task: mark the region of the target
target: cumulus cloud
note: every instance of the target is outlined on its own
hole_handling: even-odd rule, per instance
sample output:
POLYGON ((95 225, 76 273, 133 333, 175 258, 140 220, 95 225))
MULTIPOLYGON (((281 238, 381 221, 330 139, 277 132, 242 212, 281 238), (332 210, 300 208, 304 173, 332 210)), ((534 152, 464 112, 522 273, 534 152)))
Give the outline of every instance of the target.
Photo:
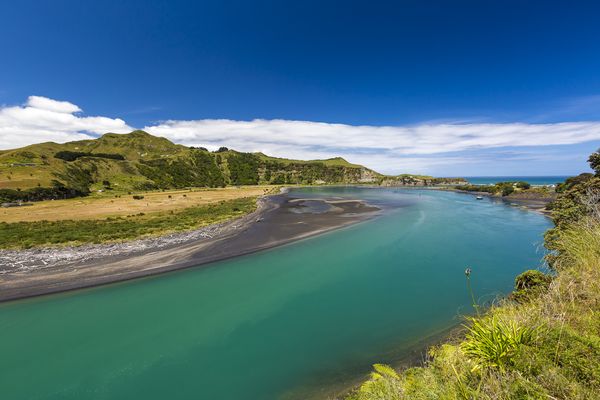
POLYGON ((318 149, 322 151, 343 149, 359 153, 367 151, 390 152, 400 155, 435 154, 486 148, 571 144, 600 139, 600 122, 575 122, 548 124, 531 124, 517 123, 495 124, 429 124, 410 126, 356 126, 340 124, 283 120, 261 120, 245 121, 223 120, 193 120, 191 121, 167 121, 157 125, 148 126, 143 129, 152 133, 170 138, 182 143, 206 144, 212 146, 229 144, 233 147, 243 147, 249 150, 259 150, 268 146, 291 146, 301 149, 318 149))
POLYGON ((144 127, 148 132, 165 137, 179 143, 202 146, 213 149, 223 145, 244 151, 261 151, 267 154, 283 157, 305 158, 325 158, 341 155, 354 162, 361 163, 386 171, 423 171, 424 166, 430 169, 441 163, 452 164, 473 162, 467 156, 445 156, 445 154, 485 149, 573 144, 600 139, 600 122, 573 122, 546 124, 507 123, 501 124, 482 123, 440 124, 423 124, 411 126, 356 126, 341 124, 283 120, 257 120, 250 121, 216 120, 166 121, 160 124, 144 127))
POLYGON ((16 148, 34 143, 50 141, 61 142, 86 139, 108 132, 124 133, 133 130, 122 119, 97 116, 90 117, 78 115, 82 110, 76 105, 66 101, 59 101, 39 96, 30 96, 24 105, 3 107, 0 108, 0 149, 16 148))
POLYGON ((53 112, 70 114, 79 112, 83 111, 79 107, 69 102, 65 101, 59 101, 40 96, 30 96, 27 101, 26 105, 33 108, 51 111, 53 112))
MULTIPOLYGON (((551 145, 569 145, 600 140, 600 122, 589 121, 539 124, 513 123, 427 123, 408 126, 360 126, 332 123, 286 120, 267 120, 259 119, 248 121, 206 119, 202 120, 169 120, 144 127, 146 131, 181 144, 206 147, 212 150, 224 145, 241 151, 260 152, 274 156, 303 159, 319 159, 341 156, 352 162, 360 163, 383 172, 444 173, 445 166, 453 165, 468 169, 469 165, 485 162, 485 153, 510 147, 539 149, 551 145)), ((32 95, 24 105, 0 108, 0 148, 13 148, 44 141, 62 142, 88 138, 108 132, 124 133, 133 129, 121 119, 82 116, 80 108, 75 104, 32 95)))

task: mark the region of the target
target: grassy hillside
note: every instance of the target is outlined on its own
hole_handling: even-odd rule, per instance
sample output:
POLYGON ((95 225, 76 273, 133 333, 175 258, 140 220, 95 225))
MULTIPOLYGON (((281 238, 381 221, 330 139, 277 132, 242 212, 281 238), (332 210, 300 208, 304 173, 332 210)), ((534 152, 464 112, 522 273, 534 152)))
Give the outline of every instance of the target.
MULTIPOLYGON (((551 206, 555 227, 546 233, 545 244, 551 252, 547 259, 553 273, 547 275, 537 271, 527 271, 516 278, 514 292, 509 298, 501 300, 480 316, 465 320, 465 335, 457 340, 430 349, 428 358, 421 367, 412 368, 399 372, 385 365, 375 365, 371 377, 347 398, 352 400, 444 399, 600 399, 600 162, 592 163, 597 175, 587 174, 569 179, 559 189, 558 199, 551 206)), ((596 153, 589 160, 600 161, 600 154, 596 153)))
POLYGON ((97 139, 71 142, 63 144, 51 143, 41 143, 18 149, 5 151, 0 156, 0 189, 19 189, 24 190, 39 187, 54 187, 58 181, 68 187, 72 186, 77 174, 89 176, 88 190, 103 189, 102 181, 108 181, 114 189, 131 190, 152 186, 152 182, 140 172, 137 167, 144 160, 175 158, 189 150, 184 146, 176 145, 166 139, 153 136, 141 131, 135 131, 129 134, 106 134, 97 139), (61 153, 81 153, 89 155, 79 157, 72 161, 56 157, 61 153), (94 154, 111 155, 119 155, 123 160, 99 156, 94 154))
POLYGON ((377 183, 382 186, 446 186, 461 185, 468 182, 463 178, 441 178, 424 175, 403 174, 395 176, 380 176, 377 183))
POLYGON ((306 161, 290 159, 273 157, 265 155, 262 153, 255 153, 261 160, 266 161, 275 162, 283 164, 309 163, 313 164, 318 163, 323 164, 327 166, 337 166, 355 168, 361 168, 362 166, 358 164, 354 164, 349 162, 341 157, 336 157, 328 159, 318 160, 312 160, 306 161))
POLYGON ((223 187, 229 185, 345 183, 374 182, 380 175, 360 165, 352 164, 341 158, 307 161, 293 160, 270 157, 260 153, 245 153, 223 148, 216 152, 174 144, 165 138, 155 137, 143 131, 135 131, 128 134, 118 134, 108 133, 97 139, 72 142, 63 144, 43 143, 0 152, 0 201, 31 200, 75 197, 94 192, 120 193, 133 191, 195 187, 223 187))

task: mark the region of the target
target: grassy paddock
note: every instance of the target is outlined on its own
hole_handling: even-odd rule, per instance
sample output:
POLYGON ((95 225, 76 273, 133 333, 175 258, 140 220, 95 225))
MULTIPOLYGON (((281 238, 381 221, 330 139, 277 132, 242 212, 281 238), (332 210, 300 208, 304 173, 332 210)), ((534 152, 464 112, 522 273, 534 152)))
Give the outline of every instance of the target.
POLYGON ((23 249, 38 246, 69 245, 89 243, 114 242, 175 232, 189 230, 244 215, 255 210, 257 196, 252 196, 227 200, 223 200, 209 204, 188 207, 184 209, 156 212, 148 214, 142 213, 126 216, 111 217, 104 219, 73 219, 53 221, 17 222, 12 223, 0 222, 0 247, 5 248, 23 249))
POLYGON ((243 186, 212 189, 200 188, 181 190, 123 193, 124 192, 107 191, 89 196, 64 200, 59 200, 36 202, 30 206, 7 208, 0 208, 0 222, 23 222, 96 219, 101 219, 143 213, 151 213, 169 211, 179 211, 185 208, 216 203, 245 197, 262 195, 280 188, 271 186, 243 186), (144 198, 134 199, 133 195, 144 198))
POLYGON ((467 323, 467 333, 460 343, 442 345, 431 349, 425 365, 399 372, 377 365, 369 380, 348 397, 353 400, 424 399, 600 399, 600 253, 600 223, 589 219, 558 233, 555 239, 558 256, 553 265, 558 273, 544 291, 532 290, 530 296, 520 296, 518 301, 508 298, 485 314, 467 323))

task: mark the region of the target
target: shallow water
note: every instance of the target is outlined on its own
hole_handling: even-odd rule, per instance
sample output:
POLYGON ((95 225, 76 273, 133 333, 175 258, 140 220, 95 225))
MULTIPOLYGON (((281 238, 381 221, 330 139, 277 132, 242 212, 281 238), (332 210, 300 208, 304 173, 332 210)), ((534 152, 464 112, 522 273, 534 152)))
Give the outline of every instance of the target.
POLYGON ((472 285, 482 302, 509 291, 517 273, 540 265, 542 233, 551 223, 541 215, 459 193, 419 190, 348 188, 318 188, 293 191, 293 195, 306 198, 335 197, 350 199, 363 198, 386 209, 380 218, 278 248, 213 264, 208 268, 195 268, 145 279, 86 290, 0 304, 0 386, 3 399, 255 399, 302 398, 316 394, 323 396, 331 388, 349 383, 366 373, 373 362, 393 362, 421 339, 459 323, 458 315, 472 312, 463 272, 466 266, 473 268, 472 285))

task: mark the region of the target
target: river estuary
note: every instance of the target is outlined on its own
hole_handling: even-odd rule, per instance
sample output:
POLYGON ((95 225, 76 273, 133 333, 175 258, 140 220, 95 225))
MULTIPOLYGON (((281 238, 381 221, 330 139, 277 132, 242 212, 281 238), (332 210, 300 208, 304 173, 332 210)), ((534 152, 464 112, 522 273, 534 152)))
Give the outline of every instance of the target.
POLYGON ((472 283, 476 296, 482 303, 509 292, 518 273, 541 265, 543 232, 551 226, 545 216, 488 199, 478 200, 467 194, 428 190, 351 188, 297 188, 290 195, 307 198, 363 199, 384 209, 379 217, 346 228, 276 248, 204 266, 123 283, 0 304, 0 388, 3 399, 233 399, 289 399, 324 398, 364 377, 374 362, 395 363, 417 347, 420 342, 461 323, 460 315, 473 313, 463 270, 472 267, 472 283))

